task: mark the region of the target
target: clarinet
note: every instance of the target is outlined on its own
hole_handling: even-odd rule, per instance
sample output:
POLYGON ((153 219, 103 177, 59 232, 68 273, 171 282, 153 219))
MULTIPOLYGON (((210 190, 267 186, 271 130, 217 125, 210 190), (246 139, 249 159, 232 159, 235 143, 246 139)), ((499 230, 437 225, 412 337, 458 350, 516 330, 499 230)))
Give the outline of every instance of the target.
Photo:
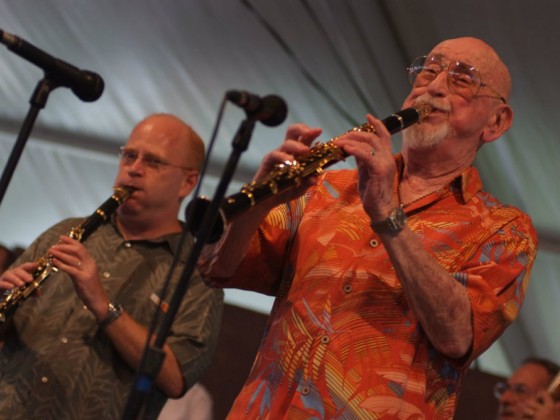
MULTIPOLYGON (((33 274, 33 281, 26 285, 19 287, 15 287, 4 292, 0 300, 0 322, 6 322, 20 305, 36 290, 38 290, 45 280, 53 273, 58 272, 58 269, 52 264, 52 255, 48 254, 41 257, 36 261, 39 265, 33 274)), ((123 187, 117 187, 109 198, 88 217, 83 220, 79 225, 72 228, 67 234, 70 238, 83 242, 103 223, 107 221, 115 210, 127 199, 130 194, 131 190, 123 187)))
MULTIPOLYGON (((246 210, 283 190, 301 184, 303 179, 320 174, 328 167, 346 158, 347 154, 334 143, 336 137, 326 142, 314 145, 309 152, 293 161, 287 161, 277 164, 264 180, 243 185, 239 192, 225 198, 220 205, 218 218, 213 226, 209 240, 210 244, 217 241, 222 234, 226 222, 246 210)), ((395 113, 382 121, 390 133, 393 134, 405 129, 427 117, 433 110, 430 104, 423 104, 418 106, 405 109, 395 113)), ((211 201, 203 197, 196 197, 187 208, 187 216, 190 220, 190 231, 196 237, 205 213, 211 201)), ((369 122, 346 131, 375 132, 374 128, 369 122)))

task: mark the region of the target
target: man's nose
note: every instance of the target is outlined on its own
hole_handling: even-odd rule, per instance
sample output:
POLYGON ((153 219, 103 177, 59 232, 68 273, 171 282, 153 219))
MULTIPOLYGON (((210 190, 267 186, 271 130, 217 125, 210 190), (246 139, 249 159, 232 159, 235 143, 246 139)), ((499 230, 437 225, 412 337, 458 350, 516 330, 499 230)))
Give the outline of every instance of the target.
POLYGON ((517 398, 516 394, 510 389, 507 389, 500 395, 499 400, 500 405, 512 404, 517 398))
POLYGON ((145 169, 143 160, 139 157, 137 157, 132 163, 128 165, 128 172, 130 173, 134 173, 134 174, 143 172, 145 169))
POLYGON ((448 75, 446 70, 442 70, 427 86, 427 91, 434 96, 440 96, 445 95, 449 93, 448 75))

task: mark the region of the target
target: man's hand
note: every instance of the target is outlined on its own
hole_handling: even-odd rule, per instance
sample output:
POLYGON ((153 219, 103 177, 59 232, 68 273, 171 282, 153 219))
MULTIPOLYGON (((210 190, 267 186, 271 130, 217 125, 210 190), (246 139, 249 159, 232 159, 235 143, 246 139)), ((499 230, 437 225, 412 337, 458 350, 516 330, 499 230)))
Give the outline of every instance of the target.
POLYGON ((63 234, 60 238, 60 242, 50 248, 49 252, 53 259, 53 265, 70 276, 74 284, 75 289, 79 297, 87 308, 95 315, 97 319, 102 319, 107 311, 109 299, 99 278, 96 262, 82 243, 63 234))
MULTIPOLYGON (((286 133, 286 138, 280 147, 272 151, 265 155, 257 172, 254 178, 254 182, 258 183, 263 181, 275 168, 279 164, 296 160, 298 157, 303 156, 309 153, 311 143, 320 135, 322 130, 317 128, 310 128, 303 124, 294 124, 289 127, 286 133)), ((290 201, 302 195, 311 186, 315 184, 315 176, 305 180, 299 185, 293 187, 280 192, 274 196, 274 200, 270 200, 270 209, 282 203, 290 201)))
POLYGON ((368 114, 368 121, 376 130, 372 132, 350 131, 340 137, 334 142, 348 154, 355 157, 359 175, 359 192, 365 210, 373 221, 379 221, 385 219, 391 211, 399 204, 397 198, 394 194, 393 187, 396 170, 396 166, 392 151, 391 136, 382 122, 368 114))
POLYGON ((17 287, 21 287, 33 281, 33 275, 37 269, 39 264, 36 262, 28 262, 12 269, 5 271, 0 278, 0 291, 8 290, 17 287))

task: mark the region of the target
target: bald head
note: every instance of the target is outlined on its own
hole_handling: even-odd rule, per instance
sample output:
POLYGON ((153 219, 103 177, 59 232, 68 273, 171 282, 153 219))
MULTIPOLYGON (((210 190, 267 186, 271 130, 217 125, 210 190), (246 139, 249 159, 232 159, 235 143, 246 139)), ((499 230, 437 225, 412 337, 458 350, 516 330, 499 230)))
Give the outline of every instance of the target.
POLYGON ((480 72, 483 83, 489 85, 499 93, 508 101, 511 93, 511 76, 507 67, 493 48, 482 40, 472 37, 462 37, 444 41, 434 47, 430 54, 443 54, 446 58, 465 62, 476 67, 480 72))
POLYGON ((174 115, 161 113, 150 115, 136 125, 131 134, 131 137, 141 134, 144 137, 149 138, 153 141, 160 141, 165 140, 172 141, 176 146, 175 150, 177 158, 176 164, 183 166, 200 170, 204 161, 205 153, 205 146, 203 141, 192 127, 174 115))

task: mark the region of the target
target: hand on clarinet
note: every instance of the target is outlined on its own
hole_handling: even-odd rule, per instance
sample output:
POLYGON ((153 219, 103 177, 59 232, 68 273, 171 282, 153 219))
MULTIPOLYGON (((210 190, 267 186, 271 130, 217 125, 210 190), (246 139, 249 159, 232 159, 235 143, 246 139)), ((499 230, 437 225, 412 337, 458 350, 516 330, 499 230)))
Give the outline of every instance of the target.
MULTIPOLYGON (((263 181, 278 165, 287 161, 292 161, 299 157, 309 153, 311 144, 323 131, 319 128, 311 128, 304 124, 292 124, 287 130, 285 140, 279 148, 268 153, 263 159, 254 179, 257 183, 263 181)), ((304 194, 307 189, 316 183, 316 177, 310 177, 303 180, 300 185, 284 190, 273 196, 273 207, 280 204, 294 199, 304 194)))

